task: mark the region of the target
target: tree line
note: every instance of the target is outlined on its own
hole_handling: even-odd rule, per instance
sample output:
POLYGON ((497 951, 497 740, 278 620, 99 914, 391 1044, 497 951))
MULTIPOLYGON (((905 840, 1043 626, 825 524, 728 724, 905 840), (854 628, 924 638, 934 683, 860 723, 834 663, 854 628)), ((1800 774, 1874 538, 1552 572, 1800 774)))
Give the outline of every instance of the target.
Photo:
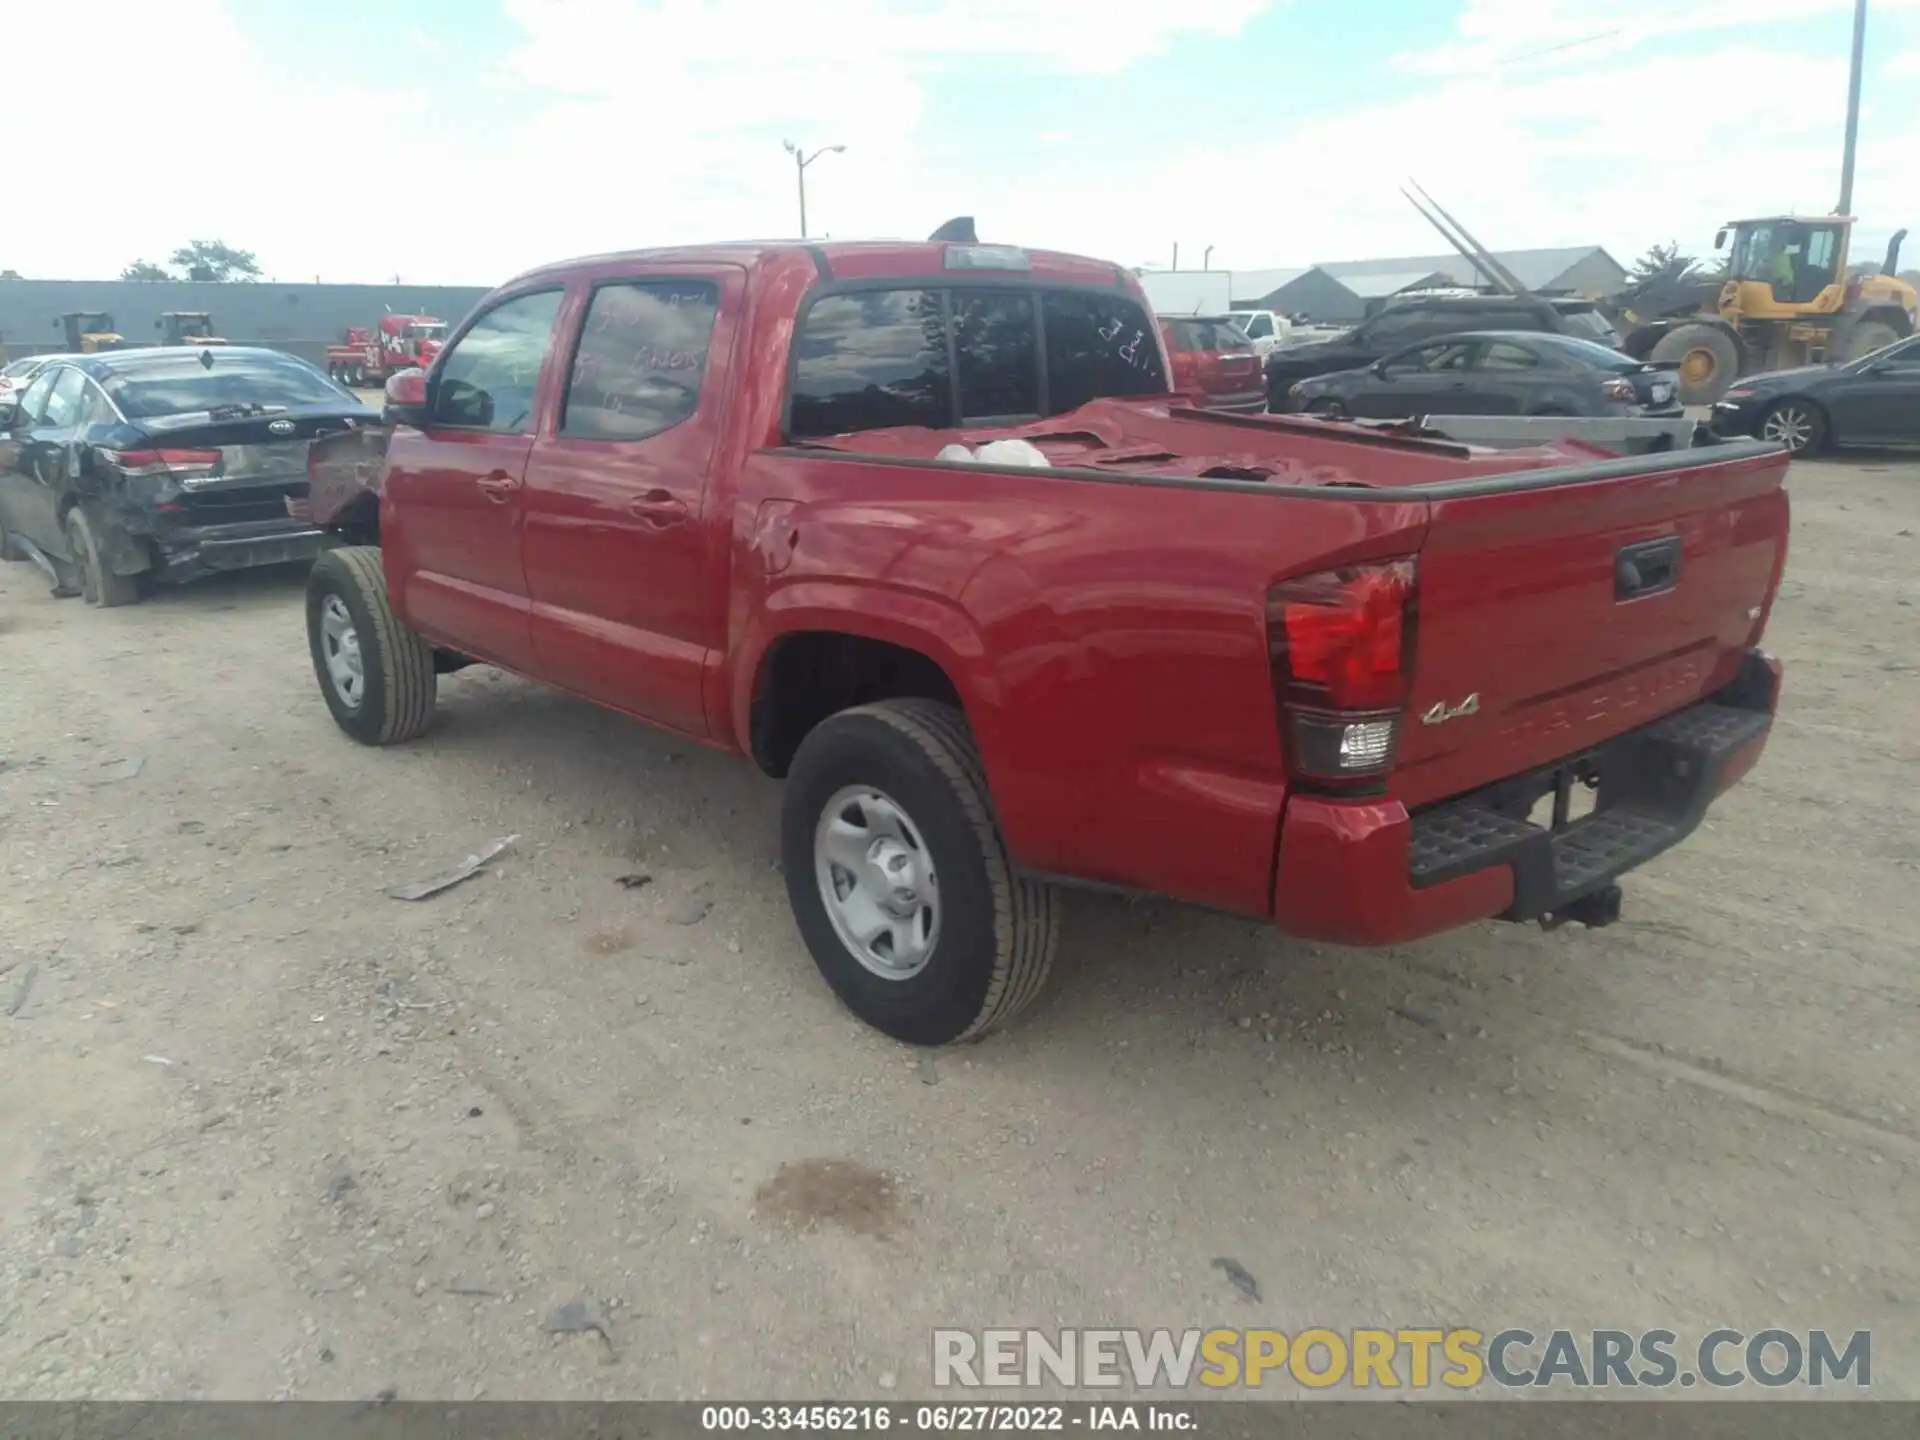
POLYGON ((180 280, 221 283, 257 280, 262 272, 254 252, 230 246, 220 240, 195 240, 174 250, 165 266, 142 259, 125 266, 119 278, 126 281, 154 282, 180 280))

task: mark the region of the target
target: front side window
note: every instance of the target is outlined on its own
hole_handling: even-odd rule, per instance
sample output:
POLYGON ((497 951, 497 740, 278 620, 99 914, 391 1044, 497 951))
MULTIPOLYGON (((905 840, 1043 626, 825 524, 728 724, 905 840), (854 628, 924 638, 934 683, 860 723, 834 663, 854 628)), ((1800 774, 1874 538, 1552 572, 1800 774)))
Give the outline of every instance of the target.
POLYGON ((664 431, 691 417, 697 408, 719 301, 718 285, 708 280, 660 279, 603 285, 594 292, 574 355, 560 431, 565 436, 606 440, 635 440, 664 431))
POLYGON ((530 431, 536 387, 562 297, 561 290, 548 290, 509 299, 480 317, 446 354, 437 373, 431 405, 431 424, 520 435, 530 431))
POLYGON ((909 426, 940 428, 953 423, 953 395, 941 294, 937 290, 901 289, 822 296, 809 309, 795 342, 796 356, 790 427, 793 436, 812 436, 909 426))
POLYGON ((1070 291, 1048 291, 1043 301, 1050 414, 1059 414, 1100 398, 1163 394, 1169 390, 1152 321, 1135 301, 1125 295, 1070 291))
POLYGON ((1399 356, 1386 364, 1385 373, 1391 376, 1403 376, 1421 373, 1449 372, 1467 369, 1473 355, 1474 345, 1470 342, 1447 342, 1423 347, 1399 356))
POLYGON ((1245 327, 1247 335, 1253 339, 1265 338, 1273 335, 1273 327, 1269 316, 1264 313, 1253 315, 1245 327))
POLYGON ((963 292, 951 292, 950 301, 958 364, 962 421, 1035 417, 1039 415, 1037 336, 1032 293, 963 292))

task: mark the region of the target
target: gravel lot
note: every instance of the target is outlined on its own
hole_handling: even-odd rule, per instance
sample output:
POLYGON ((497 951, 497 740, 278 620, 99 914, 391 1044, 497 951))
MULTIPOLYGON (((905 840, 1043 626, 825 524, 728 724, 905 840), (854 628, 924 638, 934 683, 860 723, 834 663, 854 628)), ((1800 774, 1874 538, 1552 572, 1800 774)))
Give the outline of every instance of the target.
POLYGON ((1393 952, 1345 952, 1173 905, 1076 895, 1052 995, 1005 1035, 928 1060, 861 1027, 832 1000, 795 935, 775 866, 778 787, 738 764, 487 669, 443 681, 440 725, 418 745, 374 753, 337 734, 315 689, 303 637, 299 575, 256 572, 107 613, 51 599, 31 566, 0 566, 0 1364, 8 1397, 807 1397, 926 1393, 934 1325, 1504 1325, 1873 1329, 1875 1394, 1920 1398, 1920 1077, 1914 956, 1920 925, 1920 464, 1871 459, 1797 466, 1795 547, 1769 643, 1789 661, 1788 701, 1767 760, 1689 843, 1628 882, 1627 920, 1604 933, 1486 926, 1393 952), (519 840, 483 877, 416 905, 383 895, 507 834, 519 840), (607 1333, 548 1333, 556 1309, 583 1300, 607 1333), (1229 1287, 1213 1258, 1232 1257, 1260 1280, 1257 1305, 1229 1287))

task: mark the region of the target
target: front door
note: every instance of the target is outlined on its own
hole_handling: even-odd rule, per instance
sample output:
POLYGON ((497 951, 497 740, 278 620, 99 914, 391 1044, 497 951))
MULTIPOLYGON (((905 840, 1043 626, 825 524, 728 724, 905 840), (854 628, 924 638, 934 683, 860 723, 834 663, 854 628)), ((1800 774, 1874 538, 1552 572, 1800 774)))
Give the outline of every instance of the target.
POLYGON ((552 333, 565 291, 556 287, 509 297, 478 317, 452 346, 432 378, 424 428, 396 430, 388 454, 382 537, 386 569, 403 616, 427 637, 463 653, 523 671, 532 669, 528 597, 522 561, 522 489, 538 408, 552 384, 547 383, 552 333))
POLYGON ((721 423, 734 321, 744 292, 744 273, 736 268, 657 266, 598 277, 584 307, 571 353, 566 391, 554 424, 535 447, 526 475, 524 555, 532 605, 532 636, 543 677, 586 696, 690 735, 708 734, 701 679, 707 657, 721 642, 722 603, 706 594, 727 519, 706 514, 706 478, 721 423))
POLYGON ((1364 387, 1352 408, 1355 416, 1400 419, 1429 414, 1463 413, 1454 407, 1464 402, 1468 368, 1476 349, 1472 341, 1442 341, 1399 354, 1382 362, 1380 374, 1364 387))

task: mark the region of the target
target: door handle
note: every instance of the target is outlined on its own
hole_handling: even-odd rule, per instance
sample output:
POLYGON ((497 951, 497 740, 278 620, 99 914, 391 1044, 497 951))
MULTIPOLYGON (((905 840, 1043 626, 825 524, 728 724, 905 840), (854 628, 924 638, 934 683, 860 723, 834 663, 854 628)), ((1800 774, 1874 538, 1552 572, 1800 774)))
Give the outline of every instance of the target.
POLYGON ((688 511, 686 504, 664 489, 652 489, 631 500, 628 507, 630 513, 652 525, 663 528, 678 523, 686 518, 688 511))
POLYGON ((498 469, 476 479, 476 485, 489 499, 497 503, 505 503, 520 486, 520 480, 507 472, 498 469))

